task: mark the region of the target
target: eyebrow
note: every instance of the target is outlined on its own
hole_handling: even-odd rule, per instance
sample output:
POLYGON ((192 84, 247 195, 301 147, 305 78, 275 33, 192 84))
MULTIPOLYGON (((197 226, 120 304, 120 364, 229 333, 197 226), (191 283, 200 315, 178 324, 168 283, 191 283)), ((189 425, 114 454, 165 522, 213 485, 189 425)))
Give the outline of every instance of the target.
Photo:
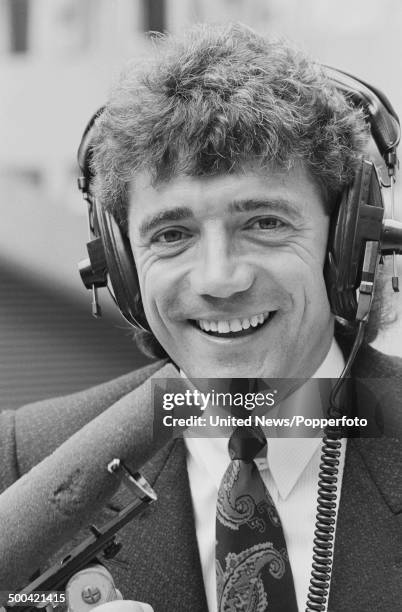
POLYGON ((174 208, 160 211, 144 219, 139 228, 139 233, 142 238, 144 236, 156 228, 161 224, 165 222, 173 222, 190 218, 194 217, 192 209, 188 207, 176 207, 174 208))
MULTIPOLYGON (((288 202, 288 200, 283 198, 276 198, 272 199, 266 198, 253 198, 231 202, 228 206, 228 210, 231 214, 265 210, 273 211, 279 213, 284 213, 296 220, 301 218, 300 213, 296 206, 288 202)), ((182 206, 160 211, 144 219, 140 225, 138 234, 142 237, 155 229, 160 225, 167 222, 175 222, 187 219, 194 218, 194 212, 190 207, 182 206)))
POLYGON ((229 211, 233 213, 240 212, 250 212, 262 210, 268 210, 280 213, 284 213, 291 217, 296 219, 301 217, 300 211, 298 206, 288 201, 288 199, 280 197, 272 198, 253 198, 242 200, 232 202, 229 206, 229 211))

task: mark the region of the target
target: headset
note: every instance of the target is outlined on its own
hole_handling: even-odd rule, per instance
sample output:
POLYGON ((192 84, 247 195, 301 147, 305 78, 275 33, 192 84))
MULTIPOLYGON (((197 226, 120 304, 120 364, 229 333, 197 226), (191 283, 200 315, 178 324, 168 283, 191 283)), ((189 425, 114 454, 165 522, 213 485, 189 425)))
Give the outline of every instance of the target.
MULTIPOLYGON (((388 174, 388 185, 381 182, 372 160, 362 158, 351 185, 344 191, 336 212, 332 214, 324 273, 331 310, 339 318, 349 323, 367 322, 372 302, 377 268, 380 258, 384 255, 394 255, 393 290, 399 291, 395 255, 402 253, 402 224, 394 220, 394 186, 398 164, 396 149, 400 139, 400 125, 398 117, 387 97, 377 89, 352 75, 324 65, 324 70, 332 83, 352 104, 363 109, 374 141, 385 163, 388 174), (385 186, 390 188, 392 205, 391 218, 384 219, 384 208, 382 190, 385 186)), ((84 286, 92 292, 92 312, 95 317, 102 315, 97 298, 97 288, 107 286, 115 302, 126 320, 134 327, 147 331, 151 331, 144 313, 136 268, 129 240, 112 213, 103 207, 95 197, 92 190, 93 176, 91 165, 92 150, 91 145, 96 123, 103 111, 103 106, 93 116, 86 127, 78 151, 78 163, 82 174, 78 180, 78 185, 88 205, 89 233, 90 240, 87 244, 88 257, 79 263, 79 269, 84 286)))

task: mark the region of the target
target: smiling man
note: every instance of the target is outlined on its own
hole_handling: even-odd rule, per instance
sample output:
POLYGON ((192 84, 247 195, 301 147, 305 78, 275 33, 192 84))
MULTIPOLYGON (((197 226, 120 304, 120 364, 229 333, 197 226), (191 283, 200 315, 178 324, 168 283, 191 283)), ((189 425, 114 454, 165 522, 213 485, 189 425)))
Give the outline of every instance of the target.
MULTIPOLYGON (((321 67, 284 42, 267 39, 240 25, 196 27, 181 38, 165 37, 156 43, 154 57, 125 71, 94 127, 91 148, 94 197, 115 219, 130 244, 139 285, 135 308, 143 325, 138 339, 150 355, 170 360, 184 379, 230 379, 236 389, 251 377, 259 390, 266 379, 337 379, 342 373, 357 329, 345 320, 334 321, 325 278, 330 227, 343 193, 353 180, 370 135, 363 112, 338 91, 321 67)), ((322 448, 322 431, 297 439, 280 427, 271 427, 268 440, 257 427, 250 433, 252 452, 236 428, 229 438, 191 435, 170 442, 143 468, 159 495, 153 511, 124 528, 124 547, 117 564, 109 566, 124 597, 149 602, 156 612, 300 612, 306 609, 313 557, 325 560, 314 575, 307 609, 334 612, 398 611, 401 602, 398 516, 402 509, 398 432, 402 368, 399 360, 386 357, 363 344, 342 401, 347 414, 374 415, 380 438, 336 441, 325 452, 332 472, 320 494, 320 529, 316 529, 317 494, 322 448), (336 533, 333 562, 326 542, 336 533), (314 537, 321 539, 319 555, 314 537)), ((161 361, 143 370, 76 396, 20 410, 16 428, 4 420, 5 457, 4 486, 59 445, 48 432, 51 412, 58 417, 65 438, 123 396, 134 405, 138 385, 161 370, 161 361), (16 436, 26 458, 23 466, 8 442, 16 436), (40 430, 44 447, 34 445, 34 432, 40 430)), ((272 417, 327 413, 331 384, 321 383, 316 387, 299 382, 282 403, 258 412, 272 417)), ((115 511, 121 501, 121 495, 110 508, 115 511)))

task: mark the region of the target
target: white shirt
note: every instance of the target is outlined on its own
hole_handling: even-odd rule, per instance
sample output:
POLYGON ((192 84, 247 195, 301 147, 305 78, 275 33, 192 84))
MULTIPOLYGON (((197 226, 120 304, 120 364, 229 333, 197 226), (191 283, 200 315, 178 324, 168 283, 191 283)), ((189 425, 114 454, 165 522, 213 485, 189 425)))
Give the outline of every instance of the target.
MULTIPOLYGON (((296 438, 282 437, 284 432, 272 431, 267 439, 267 458, 257 458, 256 462, 264 482, 275 504, 282 522, 289 558, 291 564, 298 607, 301 612, 305 609, 310 578, 316 513, 318 476, 321 451, 321 432, 314 438, 296 438)), ((215 529, 217 496, 220 483, 230 461, 227 448, 228 438, 207 437, 199 438, 184 435, 187 449, 187 465, 194 512, 196 532, 209 612, 217 612, 215 565, 215 529)), ((326 358, 312 378, 338 378, 344 366, 342 353, 334 340, 326 358)), ((303 414, 305 408, 311 414, 310 405, 306 406, 306 400, 311 401, 311 393, 307 383, 297 391, 282 405, 275 409, 278 414, 303 414)), ((339 474, 339 492, 341 487, 346 445, 346 440, 342 439, 342 443, 339 474)), ((336 507, 339 507, 339 493, 336 507)))

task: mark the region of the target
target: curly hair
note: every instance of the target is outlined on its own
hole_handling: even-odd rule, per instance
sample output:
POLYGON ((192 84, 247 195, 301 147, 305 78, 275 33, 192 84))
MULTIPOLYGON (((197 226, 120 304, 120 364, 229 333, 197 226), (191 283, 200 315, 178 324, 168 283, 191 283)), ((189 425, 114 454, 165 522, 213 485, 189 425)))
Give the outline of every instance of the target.
POLYGON ((147 169, 155 183, 166 181, 177 175, 201 176, 223 173, 235 173, 252 160, 261 166, 287 170, 298 161, 302 162, 321 188, 329 207, 353 177, 357 159, 367 140, 367 127, 361 110, 355 108, 334 88, 321 67, 284 41, 266 39, 241 24, 214 26, 202 24, 191 29, 181 38, 162 36, 155 42, 153 56, 139 69, 136 64, 130 64, 114 88, 98 122, 93 144, 93 167, 95 175, 97 196, 124 222, 127 212, 128 192, 137 172, 147 169))
POLYGON ((286 41, 263 37, 242 24, 204 25, 194 27, 179 37, 164 35, 155 41, 152 55, 139 67, 135 64, 129 65, 112 91, 103 113, 97 121, 93 145, 92 168, 95 176, 94 191, 104 206, 108 207, 122 226, 126 228, 129 193, 135 186, 136 173, 148 171, 154 185, 181 175, 200 176, 240 172, 250 161, 262 169, 273 168, 286 171, 301 162, 321 190, 328 213, 332 212, 341 193, 353 178, 358 161, 368 142, 368 127, 362 110, 355 108, 331 83, 322 67, 286 41))

